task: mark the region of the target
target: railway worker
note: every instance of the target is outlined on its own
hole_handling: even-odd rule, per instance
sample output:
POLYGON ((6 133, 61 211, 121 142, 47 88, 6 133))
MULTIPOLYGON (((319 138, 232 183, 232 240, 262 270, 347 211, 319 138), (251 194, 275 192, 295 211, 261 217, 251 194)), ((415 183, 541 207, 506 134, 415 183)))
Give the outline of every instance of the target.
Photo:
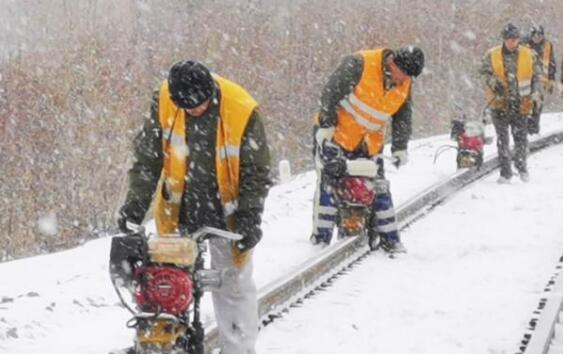
POLYGON ((520 29, 509 22, 502 30, 502 45, 490 49, 484 57, 479 72, 484 83, 488 102, 490 103, 492 120, 497 134, 497 146, 500 164, 500 176, 497 183, 504 184, 510 183, 512 175, 511 158, 513 159, 521 180, 525 182, 529 182, 529 172, 527 166, 527 153, 528 146, 527 131, 528 127, 527 122, 532 113, 532 106, 540 102, 541 92, 541 67, 536 55, 527 47, 519 45, 520 29), (512 157, 509 148, 509 126, 511 130, 515 145, 512 157))
POLYGON ((222 354, 254 353, 258 328, 256 288, 252 276, 252 250, 262 237, 261 220, 265 197, 271 184, 270 175, 270 156, 262 119, 256 102, 247 91, 237 84, 210 72, 206 66, 196 61, 182 61, 173 65, 167 78, 153 96, 150 114, 145 120, 141 131, 134 140, 134 163, 129 172, 129 188, 125 203, 119 212, 118 225, 122 231, 127 232, 126 221, 141 224, 152 200, 157 230, 160 235, 177 231, 191 233, 206 225, 239 233, 244 238, 236 243, 223 239, 211 239, 212 267, 223 271, 222 287, 212 294, 222 354))
MULTIPOLYGON (((529 34, 529 38, 527 43, 528 47, 534 51, 540 61, 543 72, 541 79, 544 94, 553 94, 556 72, 556 64, 554 56, 554 51, 553 44, 545 38, 544 27, 539 25, 532 26, 529 34)), ((531 117, 528 121, 528 134, 538 134, 540 129, 540 117, 543 107, 544 99, 544 95, 542 94, 539 101, 533 108, 531 117)))
POLYGON ((337 213, 331 182, 346 174, 346 159, 369 158, 377 161, 379 167, 378 176, 385 181, 385 191, 378 192, 372 210, 372 220, 368 226, 368 236, 370 240, 381 235, 381 245, 384 250, 391 253, 407 252, 400 239, 394 208, 388 182, 384 180, 384 165, 381 156, 386 136, 386 127, 391 126, 391 148, 394 164, 398 167, 408 162, 407 146, 411 135, 412 109, 411 87, 414 79, 422 72, 424 64, 424 54, 420 48, 411 46, 395 50, 380 48, 360 51, 344 58, 339 67, 332 73, 322 92, 320 109, 315 127, 314 146, 314 155, 317 168, 317 186, 314 199, 312 243, 330 243, 337 213))

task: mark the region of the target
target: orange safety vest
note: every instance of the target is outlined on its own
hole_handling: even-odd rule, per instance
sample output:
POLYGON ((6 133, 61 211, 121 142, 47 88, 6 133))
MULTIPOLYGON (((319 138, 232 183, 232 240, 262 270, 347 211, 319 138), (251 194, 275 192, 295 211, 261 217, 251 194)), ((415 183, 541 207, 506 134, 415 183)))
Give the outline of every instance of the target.
POLYGON ((400 85, 396 86, 389 90, 385 90, 384 83, 384 58, 383 54, 386 48, 358 52, 363 58, 363 71, 360 81, 349 95, 340 101, 337 113, 337 124, 333 137, 334 141, 347 151, 354 151, 361 143, 365 141, 370 157, 379 153, 384 143, 385 128, 393 116, 401 107, 409 97, 411 86, 411 79, 409 78, 400 85))
MULTIPOLYGON (((158 235, 164 236, 175 232, 178 226, 180 207, 184 190, 189 154, 186 137, 186 111, 178 108, 170 98, 167 79, 161 86, 159 97, 159 119, 162 130, 162 146, 164 154, 164 161, 155 201, 154 214, 158 235)), ((257 102, 240 86, 216 75, 212 75, 218 84, 221 93, 220 112, 217 129, 216 154, 215 158, 218 187, 221 201, 228 228, 232 230, 234 226, 232 215, 236 209, 239 192, 240 164, 239 156, 242 138, 247 124, 252 113, 257 106, 257 102)))
MULTIPOLYGON (((518 88, 521 99, 520 113, 526 115, 530 113, 532 107, 531 102, 533 67, 533 57, 532 52, 528 47, 518 46, 517 73, 518 88)), ((503 84, 505 88, 505 92, 508 92, 508 82, 506 78, 501 45, 491 49, 491 62, 493 71, 496 76, 503 84)), ((492 108, 506 110, 507 108, 507 101, 505 97, 499 99, 492 90, 491 88, 487 87, 487 96, 492 108)))

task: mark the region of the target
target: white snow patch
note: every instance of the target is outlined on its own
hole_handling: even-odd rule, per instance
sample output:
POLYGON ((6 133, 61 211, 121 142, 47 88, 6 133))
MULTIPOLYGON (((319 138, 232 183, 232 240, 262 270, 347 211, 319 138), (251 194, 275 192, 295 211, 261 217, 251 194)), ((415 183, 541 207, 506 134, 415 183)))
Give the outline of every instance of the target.
POLYGON ((56 213, 53 211, 51 211, 46 214, 42 216, 37 220, 37 224, 39 232, 45 235, 50 236, 55 236, 58 232, 58 223, 56 213))
POLYGON ((463 33, 464 37, 465 37, 470 40, 475 40, 477 37, 475 33, 469 30, 468 30, 463 33))
POLYGON ((459 54, 464 52, 464 48, 457 42, 452 40, 451 42, 450 40, 450 47, 452 50, 454 52, 459 54))

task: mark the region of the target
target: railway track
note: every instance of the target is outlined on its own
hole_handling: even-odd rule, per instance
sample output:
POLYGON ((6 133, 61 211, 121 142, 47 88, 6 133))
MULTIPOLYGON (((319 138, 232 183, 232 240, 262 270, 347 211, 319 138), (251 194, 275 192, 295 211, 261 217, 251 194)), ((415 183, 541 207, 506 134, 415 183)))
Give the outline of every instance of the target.
MULTIPOLYGON (((308 260, 299 266, 296 273, 286 275, 274 281, 259 289, 258 298, 258 312, 263 324, 268 324, 284 313, 290 311, 291 307, 302 304, 309 297, 316 292, 326 288, 338 277, 347 272, 357 263, 371 251, 357 239, 347 239, 340 242, 335 246, 325 249, 313 259, 308 260)), ((466 186, 490 173, 498 167, 498 157, 492 157, 485 160, 480 170, 471 170, 459 171, 449 179, 429 187, 397 208, 397 215, 399 226, 403 229, 425 215, 435 207, 466 186)), ((530 333, 526 333, 520 347, 522 351, 516 354, 555 354, 547 351, 552 341, 554 349, 557 345, 563 348, 563 344, 553 341, 556 329, 563 338, 563 324, 559 324, 558 319, 563 303, 563 271, 551 280, 553 284, 553 291, 546 297, 545 304, 538 313, 539 318, 534 320, 535 325, 530 329, 530 333), (536 348, 546 348, 545 351, 532 351, 536 348)), ((530 143, 530 152, 533 153, 563 141, 563 131, 547 135, 530 143)), ((206 324, 206 352, 211 353, 218 345, 218 335, 216 323, 206 324)))

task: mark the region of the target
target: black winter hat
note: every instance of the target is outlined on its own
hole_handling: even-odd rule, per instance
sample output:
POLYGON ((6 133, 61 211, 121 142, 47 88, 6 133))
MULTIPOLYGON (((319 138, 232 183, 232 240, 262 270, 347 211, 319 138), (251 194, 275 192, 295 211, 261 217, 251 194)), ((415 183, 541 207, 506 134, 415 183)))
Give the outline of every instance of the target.
POLYGON ((424 55, 422 51, 419 47, 411 46, 407 47, 398 49, 395 53, 394 60, 395 64, 407 75, 416 77, 422 72, 424 65, 424 55))
POLYGON ((520 38, 520 31, 518 27, 511 23, 508 23, 503 29, 501 33, 502 35, 503 40, 520 38))
POLYGON ((173 65, 169 73, 168 80, 170 96, 176 105, 184 109, 191 109, 197 107, 207 100, 211 98, 215 90, 215 84, 212 76, 208 68, 200 62, 188 60, 179 62, 173 65))
POLYGON ((538 35, 544 35, 544 30, 543 26, 539 25, 535 25, 531 27, 530 34, 531 36, 538 35))

